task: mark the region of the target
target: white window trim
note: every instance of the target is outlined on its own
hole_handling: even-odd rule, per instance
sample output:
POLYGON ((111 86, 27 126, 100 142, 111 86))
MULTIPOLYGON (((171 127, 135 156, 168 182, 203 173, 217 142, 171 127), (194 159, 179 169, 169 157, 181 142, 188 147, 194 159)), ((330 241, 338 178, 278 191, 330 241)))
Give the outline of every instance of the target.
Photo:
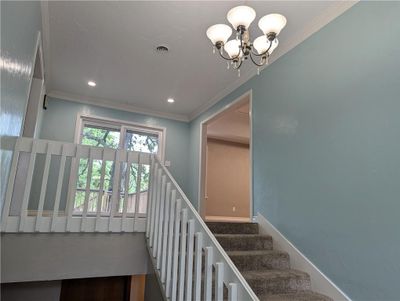
POLYGON ((88 115, 80 113, 77 114, 76 122, 74 138, 74 143, 79 144, 81 143, 81 138, 83 127, 86 125, 92 125, 102 127, 106 126, 120 131, 121 133, 119 148, 123 149, 123 141, 125 137, 123 137, 123 133, 125 133, 126 129, 132 129, 144 132, 144 133, 155 134, 159 135, 159 151, 157 155, 159 156, 161 162, 164 162, 165 154, 166 128, 164 127, 150 126, 145 124, 114 119, 92 115, 88 115))
MULTIPOLYGON (((144 124, 114 119, 92 115, 88 115, 80 113, 77 113, 75 128, 74 139, 74 143, 79 144, 81 143, 81 139, 83 127, 87 124, 102 127, 107 126, 108 128, 112 128, 118 130, 122 133, 127 128, 132 128, 141 131, 153 134, 159 134, 159 151, 158 155, 161 162, 164 162, 165 149, 166 133, 166 128, 164 127, 149 126, 144 124)), ((71 201, 73 205, 75 201, 75 197, 71 195, 70 188, 68 191, 66 208, 69 208, 71 201)), ((76 175, 71 174, 69 179, 70 183, 76 181, 77 181, 76 175)), ((122 149, 123 145, 122 143, 123 139, 120 139, 119 147, 118 148, 122 149)), ((71 164, 75 164, 76 158, 73 158, 71 164)), ((147 212, 146 214, 139 214, 139 217, 146 216, 147 212)), ((130 216, 130 213, 127 214, 130 216)))

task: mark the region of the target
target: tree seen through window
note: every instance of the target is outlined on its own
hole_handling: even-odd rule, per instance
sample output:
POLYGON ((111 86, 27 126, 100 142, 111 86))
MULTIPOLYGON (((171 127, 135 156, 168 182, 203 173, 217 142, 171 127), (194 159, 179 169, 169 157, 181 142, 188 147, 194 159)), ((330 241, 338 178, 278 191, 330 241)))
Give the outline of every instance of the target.
MULTIPOLYGON (((121 134, 119 130, 110 128, 91 126, 84 126, 82 133, 81 144, 91 146, 112 148, 117 149, 120 144, 121 134)), ((124 148, 128 150, 151 153, 158 153, 158 135, 143 133, 127 130, 125 136, 124 148)), ((101 171, 103 162, 100 160, 93 160, 91 180, 89 184, 89 203, 88 212, 96 211, 98 197, 100 189, 101 171)), ((78 172, 77 189, 74 207, 76 211, 82 211, 83 209, 86 192, 87 179, 88 173, 88 159, 80 159, 78 172)), ((114 164, 112 161, 105 161, 105 171, 103 187, 103 198, 101 201, 101 212, 110 210, 109 205, 113 188, 114 164)), ((130 167, 128 189, 128 212, 131 211, 137 190, 138 168, 138 164, 133 163, 130 167)), ((122 211, 125 193, 126 163, 121 163, 119 192, 120 194, 118 210, 122 211)), ((149 165, 141 165, 141 172, 140 194, 147 193, 149 182, 149 165)))

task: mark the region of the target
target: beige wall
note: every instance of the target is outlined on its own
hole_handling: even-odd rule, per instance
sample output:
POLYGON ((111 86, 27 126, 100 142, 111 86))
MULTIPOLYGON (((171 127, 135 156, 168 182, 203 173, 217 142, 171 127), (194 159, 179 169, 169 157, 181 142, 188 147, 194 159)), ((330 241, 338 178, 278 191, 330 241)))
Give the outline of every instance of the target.
POLYGON ((205 211, 207 216, 249 217, 250 212, 249 191, 250 173, 249 162, 249 145, 223 141, 209 138, 207 141, 207 165, 206 188, 206 196, 208 196, 205 211), (235 211, 232 210, 235 206, 235 211))

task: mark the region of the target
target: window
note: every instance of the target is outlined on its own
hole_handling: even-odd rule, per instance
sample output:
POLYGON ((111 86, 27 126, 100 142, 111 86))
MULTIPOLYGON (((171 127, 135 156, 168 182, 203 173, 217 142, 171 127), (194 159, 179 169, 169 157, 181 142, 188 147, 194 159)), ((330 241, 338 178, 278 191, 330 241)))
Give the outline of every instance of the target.
POLYGON ((127 130, 125 134, 125 149, 133 151, 145 152, 150 153, 157 153, 158 151, 158 147, 159 139, 158 135, 152 134, 145 134, 140 132, 136 132, 131 130, 127 130))
POLYGON ((120 131, 112 128, 101 127, 88 125, 85 125, 83 128, 81 140, 81 144, 86 145, 101 147, 118 148, 120 139, 120 131))
MULTIPOLYGON (((161 159, 163 156, 163 139, 165 136, 165 129, 153 128, 135 124, 120 123, 117 121, 106 120, 90 117, 81 117, 79 143, 85 145, 110 148, 123 148, 130 151, 136 151, 150 153, 156 153, 161 159)), ((113 160, 104 162, 105 175, 102 190, 100 186, 101 174, 103 164, 102 160, 93 160, 92 167, 92 174, 90 182, 88 184, 88 159, 80 159, 77 180, 77 186, 74 204, 74 213, 78 214, 82 213, 85 201, 87 184, 89 185, 88 206, 88 214, 95 213, 97 210, 98 199, 101 198, 101 205, 100 212, 103 214, 109 214, 110 210, 111 198, 114 180, 114 172, 115 168, 113 160)), ((127 205, 127 212, 131 214, 135 213, 136 201, 136 193, 139 193, 138 214, 145 214, 147 205, 147 193, 149 185, 149 179, 150 165, 142 165, 140 171, 137 163, 131 164, 129 172, 129 182, 126 186, 126 180, 127 166, 126 162, 122 162, 120 168, 119 199, 116 207, 117 212, 122 213, 124 207, 125 193, 125 186, 128 190, 127 205), (137 192, 137 180, 139 171, 141 178, 139 190, 137 192)))

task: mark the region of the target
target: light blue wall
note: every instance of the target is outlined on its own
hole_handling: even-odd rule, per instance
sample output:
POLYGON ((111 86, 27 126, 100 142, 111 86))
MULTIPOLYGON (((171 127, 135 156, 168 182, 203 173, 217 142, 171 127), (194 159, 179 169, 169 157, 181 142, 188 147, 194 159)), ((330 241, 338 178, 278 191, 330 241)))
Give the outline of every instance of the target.
MULTIPOLYGON (((29 89, 29 82, 33 72, 33 63, 37 34, 41 27, 41 14, 39 1, 20 2, 12 1, 1 1, 1 77, 1 99, 0 122, 0 136, 16 136, 20 135, 28 97, 29 89)), ((4 195, 6 181, 10 166, 12 152, 0 150, 1 166, 0 172, 1 176, 1 190, 0 201, 1 205, 4 195)))
POLYGON ((184 191, 188 191, 187 173, 189 156, 187 142, 189 139, 189 124, 185 122, 176 121, 123 111, 88 105, 63 100, 48 98, 48 109, 44 111, 40 138, 45 139, 60 141, 74 142, 74 137, 77 114, 92 115, 102 117, 109 118, 138 123, 151 126, 166 127, 166 132, 165 159, 171 161, 171 166, 169 169, 184 191))
POLYGON ((354 300, 399 300, 400 250, 400 23, 400 2, 369 2, 359 3, 267 68, 261 75, 253 78, 197 119, 191 123, 191 198, 197 200, 199 127, 200 121, 251 88, 253 93, 253 179, 254 210, 263 214, 318 267, 354 300))

